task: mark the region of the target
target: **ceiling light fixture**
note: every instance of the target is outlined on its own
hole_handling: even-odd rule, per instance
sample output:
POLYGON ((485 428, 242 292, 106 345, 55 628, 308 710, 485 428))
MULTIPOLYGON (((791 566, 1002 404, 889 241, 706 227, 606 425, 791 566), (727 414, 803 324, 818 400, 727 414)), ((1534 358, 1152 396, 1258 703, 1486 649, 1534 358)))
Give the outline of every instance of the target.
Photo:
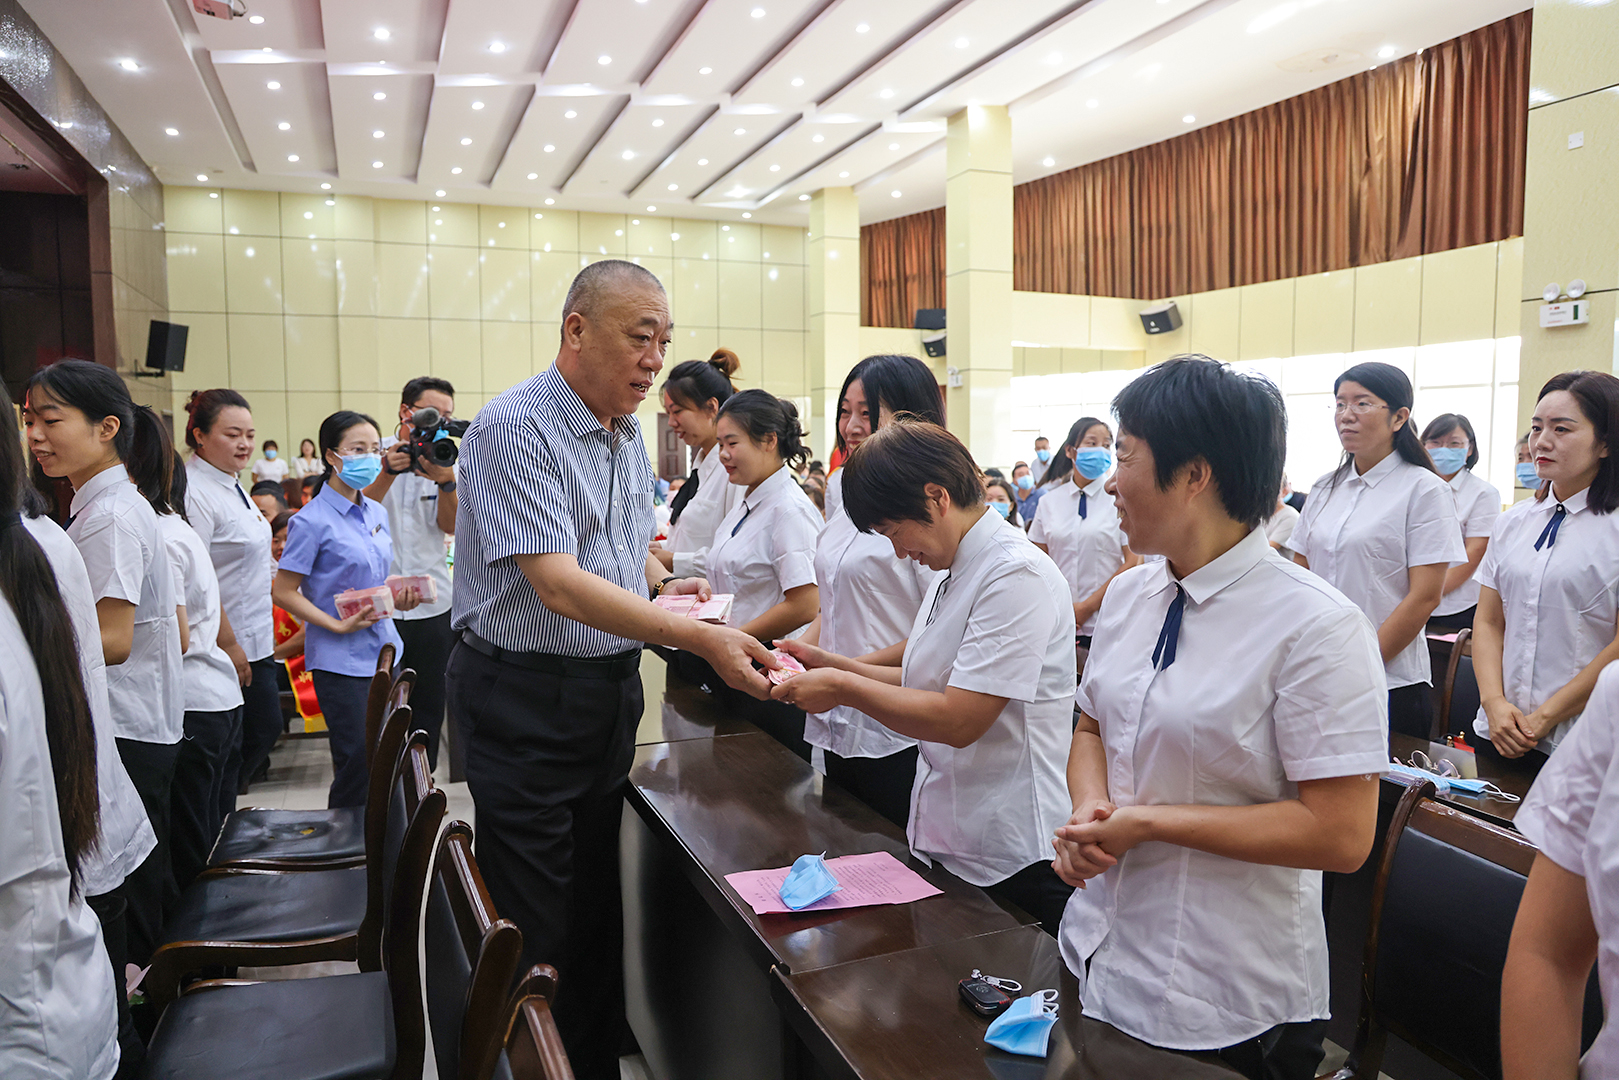
POLYGON ((287 155, 287 161, 290 163, 296 163, 300 160, 299 155, 295 154, 287 155))
POLYGON ((207 182, 209 179, 208 175, 204 174, 197 174, 197 180, 200 182, 207 182))
POLYGON ((386 92, 378 91, 373 94, 373 100, 378 101, 382 101, 386 99, 386 92))
POLYGON ((564 118, 570 120, 576 118, 578 114, 575 110, 569 109, 564 114, 564 118))
POLYGON ((847 179, 851 174, 847 171, 843 171, 839 173, 839 178, 843 179, 847 179))
POLYGON ((782 167, 778 164, 773 164, 769 167, 769 171, 774 172, 779 172, 782 167))
POLYGON ((323 182, 320 186, 321 190, 326 191, 331 190, 331 184, 328 182, 323 182))
POLYGON ((306 211, 302 213, 305 220, 313 220, 313 211, 306 211))
POLYGON ((899 190, 894 190, 890 192, 892 198, 899 198, 902 196, 902 192, 899 190))
POLYGON ((544 205, 550 206, 555 204, 553 203, 555 202, 554 198, 546 198, 544 201, 544 205))
POLYGON ((464 146, 470 146, 472 141, 470 137, 464 137, 460 140, 460 144, 464 146))
POLYGON ((657 209, 655 205, 647 205, 647 213, 655 213, 657 209))
POLYGON ((713 70, 712 67, 704 66, 699 69, 698 73, 705 76, 711 74, 713 70))
POLYGON ((329 198, 324 201, 326 206, 336 206, 335 199, 329 198))
POLYGON ((482 110, 485 106, 484 102, 480 101, 473 101, 470 107, 475 111, 482 110))
POLYGON ((391 35, 390 31, 384 27, 378 27, 373 32, 374 39, 380 41, 386 41, 390 39, 391 35))
POLYGON ((434 192, 436 197, 442 198, 446 195, 446 191, 443 189, 438 189, 434 192))
POLYGON ((124 70, 134 72, 139 70, 140 66, 134 59, 128 58, 124 58, 117 61, 118 66, 124 70))
POLYGON ((797 88, 804 86, 805 80, 801 77, 796 77, 791 80, 791 86, 797 88))
POLYGON ((761 19, 765 17, 766 13, 764 9, 756 7, 750 11, 750 16, 755 19, 761 19))
POLYGON ((377 160, 372 162, 372 168, 379 169, 383 167, 383 161, 377 160))
POLYGON ((279 81, 271 80, 266 83, 267 89, 274 91, 280 89, 281 85, 279 81))
POLYGON ((461 174, 463 170, 462 167, 457 166, 452 168, 451 171, 452 175, 457 175, 461 174))
POLYGON ((621 154, 621 159, 627 161, 635 159, 635 154, 633 150, 625 149, 621 154))
POLYGON ((890 88, 886 88, 879 92, 879 97, 886 100, 894 97, 895 91, 890 88))
POLYGON ((291 126, 289 122, 284 121, 277 123, 278 130, 285 131, 289 131, 291 126))
POLYGON ((261 15, 251 15, 248 20, 251 25, 262 25, 266 19, 261 15))
POLYGON ((602 66, 607 66, 612 63, 612 59, 608 54, 603 54, 597 57, 597 63, 602 66))
POLYGON ((215 199, 219 198, 219 192, 210 192, 208 197, 215 199))
POLYGON ((496 54, 501 54, 505 52, 507 48, 506 44, 502 41, 496 40, 489 45, 489 51, 496 54))
POLYGON ((1194 114, 1187 114, 1182 117, 1183 124, 1192 124, 1196 122, 1196 118, 1194 114))
POLYGON ((526 179, 532 181, 538 179, 538 174, 533 172, 527 173, 526 179))
POLYGON ((802 194, 798 197, 800 201, 808 201, 812 197, 808 194, 802 194))
POLYGON ((381 139, 385 137, 385 132, 379 128, 378 130, 374 130, 372 134, 374 139, 381 139))
POLYGON ((739 136, 746 135, 746 128, 739 128, 734 129, 733 134, 739 136))
POLYGON ((166 134, 170 136, 179 136, 179 131, 175 128, 169 127, 164 129, 166 134))
POLYGON ((812 142, 817 143, 824 142, 825 137, 823 134, 817 133, 812 138, 812 142))
POLYGON ((432 206, 431 209, 432 212, 437 213, 441 212, 441 206, 432 206))
POLYGON ((1390 59, 1396 56, 1398 51, 1396 46, 1392 45, 1387 45, 1379 49, 1377 56, 1381 59, 1385 60, 1390 59))
POLYGON ((855 27, 855 32, 859 34, 864 34, 870 31, 870 27, 868 23, 862 22, 855 27))
POLYGON ((891 151, 896 151, 900 149, 900 144, 896 142, 888 144, 888 149, 891 151))
POLYGON ((1055 166, 1056 162, 1053 156, 1048 156, 1042 159, 1042 165, 1049 168, 1055 166))
POLYGON ((1086 106, 1093 109, 1099 107, 1099 101, 1095 98, 1086 100, 1086 106))
POLYGON ((751 219, 751 212, 743 212, 741 216, 745 219, 751 219))
POLYGON ((664 120, 661 118, 657 118, 652 121, 652 126, 655 128, 660 127, 664 125, 664 120))
POLYGON ((707 166, 709 163, 708 159, 704 158, 700 158, 697 162, 697 166, 707 166))
POLYGON ((667 185, 667 190, 671 192, 678 191, 678 184, 671 183, 667 185))
POLYGON ((970 43, 968 38, 964 37, 958 37, 954 43, 955 47, 959 49, 966 49, 970 43))
POLYGON ((546 144, 543 148, 543 152, 548 153, 554 152, 556 148, 554 144, 546 144))

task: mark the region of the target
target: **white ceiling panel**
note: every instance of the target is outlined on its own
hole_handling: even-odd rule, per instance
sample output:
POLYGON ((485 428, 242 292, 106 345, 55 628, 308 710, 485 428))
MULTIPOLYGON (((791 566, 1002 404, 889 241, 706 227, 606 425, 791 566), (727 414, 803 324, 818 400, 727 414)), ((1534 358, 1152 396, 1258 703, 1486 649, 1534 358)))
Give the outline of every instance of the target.
POLYGON ((644 77, 662 56, 662 52, 689 23, 703 5, 702 0, 591 0, 577 4, 558 45, 543 70, 548 84, 590 84, 615 86, 633 83, 644 77))
POLYGON ((734 104, 795 104, 806 107, 821 101, 883 56, 902 45, 908 31, 953 6, 954 0, 889 0, 877 6, 860 0, 840 0, 826 9, 734 96, 734 104))
POLYGON ((248 107, 235 110, 235 117, 260 172, 292 176, 337 175, 337 157, 325 66, 311 63, 266 65, 219 65, 217 74, 229 98, 251 103, 248 107), (269 92, 264 88, 268 73, 280 84, 280 90, 269 92))
MULTIPOLYGON (((436 62, 439 56, 450 0, 320 0, 326 59, 331 63, 436 62)), ((72 0, 77 3, 95 0, 72 0)))
POLYGON ((421 142, 421 161, 417 175, 421 183, 440 188, 453 184, 487 186, 495 175, 534 89, 525 85, 474 87, 439 85, 434 91, 426 129, 421 142))
POLYGON ((557 39, 572 3, 566 0, 457 0, 449 8, 438 58, 440 74, 486 74, 503 78, 529 79, 528 73, 541 71, 557 39))
POLYGON ((495 189, 526 197, 535 193, 556 191, 582 160, 614 116, 627 102, 627 96, 612 94, 590 95, 550 95, 540 92, 529 103, 492 185, 495 189))
POLYGON ((647 93, 709 99, 738 87, 768 61, 773 52, 791 40, 801 26, 829 5, 830 0, 706 0, 700 13, 642 84, 647 93))
POLYGON ((329 81, 338 156, 338 175, 347 179, 413 181, 417 175, 433 86, 431 75, 390 75, 386 76, 332 76, 329 81), (376 161, 384 162, 380 169, 373 166, 376 161))
POLYGON ((235 50, 260 50, 267 47, 277 50, 318 50, 324 47, 320 0, 252 0, 249 18, 226 20, 200 16, 194 20, 202 41, 211 52, 235 50))
POLYGON ((713 111, 713 106, 703 103, 673 106, 640 104, 632 102, 617 117, 609 130, 597 143, 563 189, 568 194, 628 194, 639 175, 650 171, 662 162, 692 127, 713 111))

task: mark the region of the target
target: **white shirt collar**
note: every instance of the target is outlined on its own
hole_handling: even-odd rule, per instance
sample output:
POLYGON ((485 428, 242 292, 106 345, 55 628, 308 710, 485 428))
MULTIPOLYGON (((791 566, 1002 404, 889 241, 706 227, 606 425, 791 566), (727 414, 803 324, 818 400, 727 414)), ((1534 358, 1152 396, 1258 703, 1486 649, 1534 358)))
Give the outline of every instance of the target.
POLYGON ((781 469, 761 481, 751 494, 744 494, 743 504, 748 512, 759 508, 774 500, 787 485, 797 486, 797 482, 791 469, 784 464, 781 469))
MULTIPOLYGON (((1104 473, 1103 475, 1078 488, 1090 497, 1094 498, 1102 494, 1109 473, 1104 473)), ((1083 476, 1076 471, 1074 476, 1083 476)))
MULTIPOLYGON (((1560 501, 1567 514, 1575 514, 1587 509, 1589 486, 1569 498, 1560 501)), ((1552 491, 1548 490, 1546 499, 1536 501, 1534 512, 1549 515, 1554 512, 1559 503, 1552 491)))
POLYGON ((228 473, 217 468, 200 455, 194 452, 190 460, 197 471, 204 477, 223 485, 238 486, 238 474, 228 473))
POLYGON ((1005 519, 1000 518, 998 514, 988 509, 986 505, 982 516, 963 536, 959 542, 949 570, 953 573, 964 568, 984 550, 1005 525, 1005 519))
POLYGON ((76 491, 70 507, 70 514, 77 515, 87 506, 98 498, 102 492, 112 489, 117 483, 129 483, 129 476, 126 468, 122 463, 118 463, 101 472, 86 482, 84 486, 76 491))
POLYGON ((1404 462, 1397 450, 1391 452, 1382 460, 1362 474, 1356 474, 1353 464, 1351 463, 1349 481, 1358 480, 1369 487, 1375 487, 1385 478, 1397 469, 1404 462))
POLYGON ((1470 474, 1470 469, 1466 467, 1460 470, 1447 482, 1453 491, 1459 492, 1462 491, 1470 474))
POLYGON ((1201 605, 1227 587, 1240 579, 1262 561, 1271 549, 1263 526, 1251 531, 1239 542, 1212 561, 1177 582, 1170 568, 1168 560, 1158 560, 1151 564, 1154 581, 1145 591, 1145 595, 1155 595, 1179 583, 1194 604, 1201 605))

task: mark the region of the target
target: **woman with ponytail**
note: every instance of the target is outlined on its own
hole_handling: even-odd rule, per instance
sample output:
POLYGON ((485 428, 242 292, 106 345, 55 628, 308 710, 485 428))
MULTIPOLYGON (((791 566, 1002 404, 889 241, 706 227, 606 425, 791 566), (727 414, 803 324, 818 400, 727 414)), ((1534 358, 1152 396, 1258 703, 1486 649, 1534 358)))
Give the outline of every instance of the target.
POLYGON ((670 505, 670 534, 665 545, 653 545, 652 552, 676 577, 700 577, 706 575, 708 554, 720 522, 740 502, 741 490, 729 483, 716 451, 718 411, 736 390, 732 380, 741 365, 735 353, 719 348, 708 361, 687 361, 676 366, 666 380, 661 394, 670 429, 695 452, 693 470, 670 505))
MULTIPOLYGON (((369 767, 365 743, 365 713, 370 685, 383 645, 392 644, 402 659, 403 642, 391 619, 369 606, 342 617, 334 601, 338 593, 384 586, 394 554, 385 507, 362 493, 382 473, 381 436, 375 419, 346 409, 326 417, 317 436, 326 469, 319 493, 293 516, 272 589, 276 605, 305 624, 305 658, 328 728, 334 775, 328 798, 329 808, 364 805, 369 767)), ((413 586, 394 593, 395 608, 408 612, 421 601, 413 586)))
POLYGON ((1467 559, 1453 495, 1420 442, 1412 417, 1413 388, 1404 373, 1390 364, 1366 362, 1347 369, 1335 382, 1334 416, 1345 457, 1337 469, 1317 480, 1289 542, 1296 561, 1320 575, 1362 609, 1376 627, 1389 690, 1390 729, 1421 738, 1428 738, 1432 721, 1430 661, 1422 629, 1440 601, 1448 568, 1467 559))
POLYGON ((74 490, 66 530, 83 557, 95 598, 118 753, 141 798, 157 839, 157 849, 124 881, 130 961, 144 966, 161 938, 163 900, 171 884, 169 829, 172 778, 183 732, 184 700, 177 587, 154 511, 131 481, 127 462, 144 468, 165 450, 162 423, 148 407, 135 406, 121 377, 110 368, 83 360, 64 360, 37 371, 30 381, 25 407, 30 451, 47 477, 67 479, 74 490))

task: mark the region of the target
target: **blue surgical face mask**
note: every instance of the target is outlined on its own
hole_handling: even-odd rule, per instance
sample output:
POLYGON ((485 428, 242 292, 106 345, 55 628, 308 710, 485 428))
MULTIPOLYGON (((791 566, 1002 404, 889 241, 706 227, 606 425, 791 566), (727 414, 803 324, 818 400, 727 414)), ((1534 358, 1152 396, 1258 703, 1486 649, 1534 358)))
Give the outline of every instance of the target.
POLYGON ((1057 1018, 1057 990, 1046 989, 1016 1000, 988 1026, 985 1037, 986 1043, 1011 1053, 1042 1058, 1047 1056, 1050 1035, 1057 1018))
POLYGON ((1016 479, 1015 483, 1018 489, 1022 491, 1027 491, 1032 490, 1034 483, 1032 475, 1028 474, 1024 474, 1016 479))
POLYGON ((1518 485, 1525 488, 1539 488, 1541 481, 1536 472, 1536 465, 1532 462, 1520 462, 1515 465, 1515 472, 1518 485))
POLYGON ((1449 476, 1461 471, 1466 465, 1466 459, 1468 452, 1466 448, 1441 447, 1428 449, 1429 454, 1438 472, 1442 475, 1449 476))
POLYGON ((382 459, 379 453, 347 455, 342 456, 343 465, 339 472, 340 478, 353 489, 360 490, 375 482, 382 470, 382 459))
POLYGON ((824 855, 805 854, 796 860, 779 890, 782 901, 795 911, 809 906, 842 888, 825 864, 824 855))
POLYGON ((1010 512, 1012 508, 1010 503, 990 502, 989 505, 993 509, 1004 519, 1009 519, 1010 512))
POLYGON ((1051 457, 1051 451, 1048 449, 1036 449, 1036 456, 1039 461, 1043 463, 1049 462, 1051 457))
POLYGON ((1085 479, 1094 480, 1104 475, 1112 465, 1113 457, 1111 449, 1098 447, 1077 449, 1074 459, 1075 468, 1085 479))
POLYGON ((271 448, 264 451, 265 458, 269 460, 273 460, 277 458, 278 452, 275 448, 271 448))

